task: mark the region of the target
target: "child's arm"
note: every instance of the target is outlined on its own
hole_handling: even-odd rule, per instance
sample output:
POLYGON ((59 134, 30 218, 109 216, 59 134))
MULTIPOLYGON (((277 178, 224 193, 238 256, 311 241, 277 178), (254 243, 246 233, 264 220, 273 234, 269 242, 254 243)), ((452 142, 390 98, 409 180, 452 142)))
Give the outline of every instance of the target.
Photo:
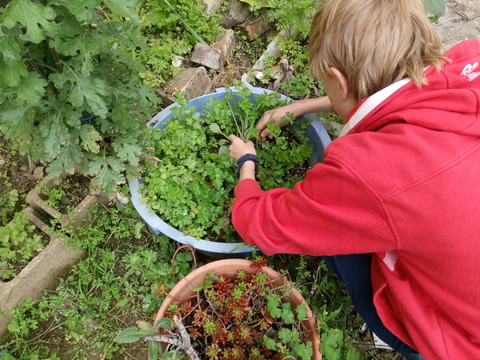
POLYGON ((259 131, 258 140, 265 140, 270 134, 266 125, 269 122, 273 122, 279 126, 283 126, 287 124, 285 123, 280 124, 282 116, 288 119, 287 113, 291 113, 293 117, 298 117, 309 113, 326 112, 333 112, 333 108, 327 96, 323 97, 300 100, 278 108, 270 110, 265 112, 255 127, 259 131))

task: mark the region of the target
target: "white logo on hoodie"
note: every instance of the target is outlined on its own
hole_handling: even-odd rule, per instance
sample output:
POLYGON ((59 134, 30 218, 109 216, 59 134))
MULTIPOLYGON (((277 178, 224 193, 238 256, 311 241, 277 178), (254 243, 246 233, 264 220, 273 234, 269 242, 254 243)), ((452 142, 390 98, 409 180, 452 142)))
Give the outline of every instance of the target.
POLYGON ((479 76, 480 76, 480 72, 473 72, 478 66, 479 65, 478 62, 476 62, 472 65, 473 64, 467 64, 463 70, 460 75, 463 75, 468 77, 470 82, 479 76))

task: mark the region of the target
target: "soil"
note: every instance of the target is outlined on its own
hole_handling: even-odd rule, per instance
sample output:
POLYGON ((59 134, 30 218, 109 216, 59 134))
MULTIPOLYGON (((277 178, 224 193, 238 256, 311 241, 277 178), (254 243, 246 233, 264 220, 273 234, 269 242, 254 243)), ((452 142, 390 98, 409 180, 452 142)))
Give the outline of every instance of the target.
MULTIPOLYGON (((58 184, 54 183, 52 184, 53 188, 57 189, 64 194, 60 199, 53 200, 56 209, 62 214, 66 214, 78 205, 90 192, 91 178, 89 177, 76 173, 75 174, 63 176, 58 184)), ((49 199, 49 190, 47 187, 46 189, 42 189, 39 195, 41 199, 45 201, 49 199)))
MULTIPOLYGON (((44 175, 44 168, 41 163, 31 164, 26 156, 22 156, 18 150, 12 150, 12 143, 2 137, 0 141, 0 177, 3 181, 0 181, 0 194, 2 194, 15 190, 19 192, 19 202, 17 205, 16 210, 20 210, 26 206, 24 200, 27 193, 34 188, 44 175)), ((13 217, 13 213, 8 215, 7 223, 13 217)))

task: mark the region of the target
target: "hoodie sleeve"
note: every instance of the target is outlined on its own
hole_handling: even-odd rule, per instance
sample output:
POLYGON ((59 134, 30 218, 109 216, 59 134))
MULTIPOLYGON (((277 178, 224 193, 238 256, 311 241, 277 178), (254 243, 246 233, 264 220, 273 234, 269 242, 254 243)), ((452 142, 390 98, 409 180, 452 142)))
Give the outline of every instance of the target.
POLYGON ((250 245, 256 245, 267 255, 278 253, 305 254, 315 256, 375 252, 393 250, 396 246, 395 237, 389 225, 388 218, 382 203, 369 187, 338 161, 325 158, 325 164, 318 164, 312 169, 308 171, 305 180, 297 183, 293 189, 278 188, 264 192, 256 181, 249 179, 242 180, 236 187, 232 213, 233 224, 240 236, 250 245))

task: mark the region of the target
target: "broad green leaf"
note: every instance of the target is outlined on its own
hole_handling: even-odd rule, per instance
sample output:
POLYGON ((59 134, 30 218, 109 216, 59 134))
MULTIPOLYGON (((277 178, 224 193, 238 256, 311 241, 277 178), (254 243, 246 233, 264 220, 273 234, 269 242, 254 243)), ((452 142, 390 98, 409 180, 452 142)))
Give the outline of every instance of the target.
POLYGON ((137 166, 139 163, 139 158, 142 153, 142 148, 137 142, 135 137, 121 136, 123 137, 117 137, 112 144, 113 147, 116 153, 117 157, 129 163, 134 166, 137 166))
POLYGON ((120 343, 130 343, 135 342, 146 336, 150 336, 154 334, 155 330, 154 329, 152 334, 152 330, 141 329, 135 328, 130 328, 125 330, 124 330, 117 335, 113 340, 114 341, 120 343))
POLYGON ((274 340, 269 338, 265 335, 263 335, 263 341, 264 343, 266 348, 273 351, 277 350, 277 346, 275 341, 274 340))
POLYGON ((9 66, 13 66, 17 64, 17 62, 21 60, 21 48, 17 37, 21 34, 20 29, 16 27, 4 33, 0 38, 0 52, 2 53, 4 62, 9 66))
POLYGON ((92 18, 92 14, 86 7, 95 8, 100 4, 101 0, 78 0, 74 1, 68 0, 56 0, 51 3, 53 4, 65 6, 79 21, 90 21, 92 18))
POLYGON ((70 68, 66 68, 62 74, 53 74, 49 77, 54 82, 57 87, 62 88, 67 81, 70 81, 72 88, 68 96, 68 100, 75 106, 83 106, 85 99, 95 115, 105 118, 108 112, 108 108, 103 98, 105 96, 111 95, 108 85, 101 79, 83 75, 79 72, 75 71, 70 68))
POLYGON ((285 344, 289 342, 291 340, 292 336, 291 330, 287 328, 284 327, 279 331, 277 335, 280 340, 285 344))
POLYGON ((291 305, 290 303, 283 303, 282 306, 282 318, 286 324, 293 324, 295 321, 295 317, 292 310, 291 305))
POLYGON ((126 298, 119 300, 116 304, 115 306, 118 307, 122 307, 126 305, 129 301, 129 299, 127 298, 126 298))
POLYGON ((29 72, 27 77, 22 77, 16 87, 12 87, 13 92, 17 93, 17 98, 13 101, 19 105, 26 103, 30 105, 35 106, 39 104, 42 97, 45 93, 45 87, 47 86, 47 82, 43 79, 37 73, 33 72, 29 72))
POLYGON ((324 356, 330 360, 342 360, 343 338, 343 331, 336 329, 329 329, 324 331, 321 338, 321 352, 324 356))
POLYGON ((60 104, 56 111, 47 112, 43 115, 44 119, 50 121, 42 121, 38 127, 40 135, 41 135, 44 141, 44 150, 47 161, 53 161, 58 154, 63 144, 70 143, 68 144, 79 143, 73 139, 77 136, 71 133, 69 128, 65 126, 65 117, 64 119, 65 112, 60 104))
POLYGON ((222 134, 222 132, 218 124, 214 123, 211 123, 209 127, 210 131, 212 131, 214 133, 218 134, 222 134))
POLYGON ((313 342, 309 341, 305 344, 299 344, 296 346, 296 350, 298 354, 301 358, 303 360, 308 360, 312 359, 313 355, 313 348, 312 343, 313 342))
POLYGON ((265 7, 270 7, 268 3, 268 0, 239 0, 246 3, 252 6, 257 9, 259 9, 265 7))
POLYGON ((48 171, 50 177, 55 178, 59 176, 63 172, 70 174, 74 173, 76 164, 80 163, 83 158, 83 154, 81 148, 78 144, 69 143, 71 144, 66 144, 62 147, 54 160, 50 164, 47 168, 47 173, 48 171))
POLYGON ((35 110, 30 106, 24 104, 23 106, 17 109, 0 113, 0 121, 1 127, 5 134, 6 138, 11 139, 19 136, 23 137, 24 140, 28 140, 30 136, 34 129, 35 110))
POLYGON ((297 315, 297 319, 300 321, 305 320, 306 316, 306 315, 308 311, 307 307, 305 303, 300 303, 296 308, 297 315))
POLYGON ((28 71, 26 67, 24 62, 19 61, 11 66, 9 66, 0 59, 0 71, 3 75, 3 81, 7 86, 12 87, 17 87, 22 77, 28 77, 28 71))
POLYGON ((125 169, 125 165, 118 159, 113 157, 108 157, 102 152, 94 158, 90 163, 89 169, 89 173, 94 177, 92 180, 92 185, 102 187, 108 195, 116 189, 117 185, 124 183, 125 181, 124 176, 123 178, 122 173, 125 169))
POLYGON ((26 41, 30 41, 34 43, 38 43, 44 40, 44 36, 43 31, 53 29, 54 25, 53 21, 56 16, 55 10, 50 7, 46 7, 28 0, 12 0, 0 18, 2 25, 10 29, 18 22, 26 27, 26 33, 20 37, 26 41))
POLYGON ((163 318, 161 319, 160 319, 156 322, 155 327, 156 329, 163 328, 170 328, 173 326, 173 322, 169 319, 167 318, 163 318))
POLYGON ((59 26, 62 32, 59 32, 59 36, 55 38, 51 41, 50 46, 53 46, 60 55, 73 56, 81 63, 81 74, 88 77, 93 69, 94 65, 93 57, 99 54, 104 49, 109 46, 105 37, 97 36, 87 27, 81 25, 75 17, 71 16, 67 16, 59 26))
POLYGON ((92 125, 86 124, 87 125, 82 125, 78 131, 78 133, 82 141, 82 145, 84 149, 93 153, 99 153, 100 147, 97 141, 101 141, 102 139, 101 135, 98 133, 92 125))
POLYGON ((149 360, 155 360, 160 359, 159 354, 162 354, 162 350, 161 345, 159 342, 150 341, 148 347, 149 360))
POLYGON ((225 146, 221 146, 219 149, 218 153, 219 155, 223 155, 224 154, 229 155, 230 153, 229 147, 225 146))
MULTIPOLYGON (((128 0, 104 0, 104 2, 111 11, 115 14, 126 17, 127 19, 135 21, 139 21, 140 20, 137 14, 139 10, 132 6, 132 1, 128 0)), ((134 5, 137 2, 133 2, 134 5)))
POLYGON ((346 360, 361 360, 361 353, 356 350, 356 349, 352 347, 351 349, 350 347, 346 355, 346 360))
POLYGON ((444 15, 446 10, 445 0, 424 0, 425 7, 427 13, 435 15, 440 17, 444 15))

